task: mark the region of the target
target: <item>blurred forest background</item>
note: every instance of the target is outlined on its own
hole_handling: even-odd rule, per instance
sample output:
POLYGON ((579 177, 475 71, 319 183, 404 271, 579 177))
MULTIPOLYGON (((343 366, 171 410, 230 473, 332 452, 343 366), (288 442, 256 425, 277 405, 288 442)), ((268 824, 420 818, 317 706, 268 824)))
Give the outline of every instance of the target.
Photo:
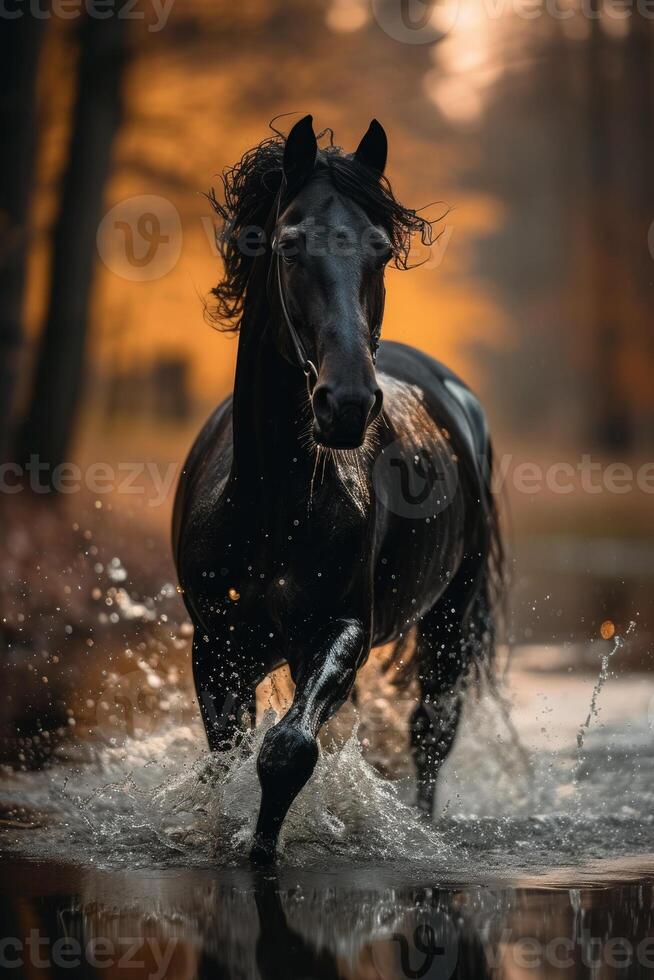
MULTIPOLYGON (((438 245, 427 264, 408 272, 389 271, 384 336, 413 343, 447 362, 480 392, 488 409, 499 455, 546 465, 590 454, 604 465, 618 460, 636 468, 651 459, 654 442, 654 230, 654 11, 593 0, 566 0, 558 5, 445 0, 420 6, 422 21, 448 26, 425 43, 403 43, 388 27, 396 0, 240 0, 174 0, 166 16, 148 0, 127 7, 118 0, 113 16, 60 16, 44 2, 45 15, 0 19, 0 110, 3 138, 0 172, 0 442, 2 462, 23 466, 34 454, 46 463, 181 463, 201 420, 231 386, 237 342, 212 330, 203 319, 203 300, 221 275, 205 192, 219 172, 266 135, 268 122, 279 113, 312 112, 318 128, 333 127, 336 142, 352 149, 374 115, 382 121, 390 136, 389 176, 401 201, 445 216, 438 245)), ((66 645, 76 643, 104 677, 119 626, 121 650, 133 640, 130 623, 145 616, 152 629, 183 618, 169 555, 168 534, 172 492, 156 507, 151 485, 144 494, 1 494, 3 657, 20 679, 10 686, 8 713, 27 730, 52 711, 62 724, 82 710, 62 694, 66 645), (32 686, 28 712, 15 704, 27 678, 32 686)), ((627 493, 520 494, 507 485, 514 563, 513 632, 517 642, 573 651, 598 636, 601 622, 639 623, 632 668, 649 667, 653 497, 634 488, 627 493)), ((165 657, 166 642, 138 635, 153 658, 165 657)))

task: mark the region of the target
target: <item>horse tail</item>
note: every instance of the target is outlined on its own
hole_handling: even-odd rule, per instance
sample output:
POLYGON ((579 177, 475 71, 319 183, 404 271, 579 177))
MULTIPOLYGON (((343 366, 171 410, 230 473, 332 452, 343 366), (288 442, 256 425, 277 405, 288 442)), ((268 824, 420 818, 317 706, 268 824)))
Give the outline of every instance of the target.
POLYGON ((489 440, 484 460, 481 506, 479 510, 475 538, 477 550, 475 556, 464 560, 464 564, 472 565, 477 560, 476 574, 469 573, 472 584, 463 621, 469 647, 469 665, 479 681, 484 678, 493 682, 498 640, 505 634, 507 626, 507 565, 498 504, 493 489, 493 450, 489 440))

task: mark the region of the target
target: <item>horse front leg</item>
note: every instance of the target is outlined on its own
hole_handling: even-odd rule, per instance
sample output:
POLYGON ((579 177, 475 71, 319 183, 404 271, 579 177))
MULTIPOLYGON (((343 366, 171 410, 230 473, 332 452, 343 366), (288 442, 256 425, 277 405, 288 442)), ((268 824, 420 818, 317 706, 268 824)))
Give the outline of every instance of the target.
POLYGON ((292 705, 285 717, 266 733, 258 759, 258 772, 262 795, 251 858, 258 863, 268 863, 274 859, 279 831, 290 806, 313 772, 318 758, 317 734, 321 726, 348 697, 354 682, 357 670, 369 652, 370 636, 362 621, 355 618, 343 618, 331 622, 329 626, 305 633, 301 652, 291 659, 296 689, 292 705))

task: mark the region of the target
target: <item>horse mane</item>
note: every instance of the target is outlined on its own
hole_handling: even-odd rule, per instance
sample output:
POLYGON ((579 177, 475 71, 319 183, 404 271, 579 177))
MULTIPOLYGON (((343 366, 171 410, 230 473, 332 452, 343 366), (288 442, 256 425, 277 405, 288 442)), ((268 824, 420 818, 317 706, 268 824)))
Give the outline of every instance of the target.
MULTIPOLYGON (((217 235, 217 246, 224 265, 224 278, 211 292, 216 305, 209 315, 214 324, 223 331, 238 332, 244 310, 247 289, 255 259, 251 249, 241 248, 242 237, 253 229, 263 230, 267 237, 272 228, 273 210, 282 186, 282 165, 285 142, 284 134, 277 133, 247 151, 235 165, 224 170, 221 175, 224 203, 219 200, 213 187, 207 197, 223 224, 217 235)), ((435 222, 402 205, 396 198, 386 177, 380 176, 335 145, 331 144, 318 150, 316 170, 326 172, 337 191, 358 204, 372 222, 384 228, 391 242, 394 266, 399 269, 409 269, 409 255, 412 237, 418 233, 424 246, 433 244, 435 222)))

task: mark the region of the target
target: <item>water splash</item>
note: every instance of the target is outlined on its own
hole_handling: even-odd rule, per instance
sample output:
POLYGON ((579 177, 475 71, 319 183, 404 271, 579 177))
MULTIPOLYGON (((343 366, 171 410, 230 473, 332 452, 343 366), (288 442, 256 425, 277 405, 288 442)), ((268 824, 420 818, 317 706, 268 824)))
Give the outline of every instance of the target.
MULTIPOLYGON (((597 858, 654 850, 654 757, 647 709, 653 686, 646 680, 623 677, 604 687, 611 660, 607 655, 588 707, 587 681, 564 674, 516 673, 514 723, 529 752, 517 751, 500 705, 490 697, 469 701, 458 740, 442 775, 434 825, 422 821, 412 806, 412 779, 387 780, 372 766, 356 729, 335 739, 326 738, 315 773, 290 810, 280 841, 280 859, 286 867, 376 866, 429 869, 430 875, 466 875, 471 879, 521 874, 597 858), (589 715, 583 727, 584 779, 574 784, 579 718, 589 715), (593 727, 601 696, 604 724, 593 727), (548 689, 560 713, 554 718, 545 693, 548 689)), ((160 727, 103 747, 78 742, 76 757, 38 772, 6 773, 0 810, 7 816, 0 840, 6 849, 50 859, 67 858, 85 865, 126 868, 224 866, 245 863, 251 842, 260 794, 255 761, 262 740, 274 717, 269 712, 255 731, 246 734, 239 746, 220 758, 208 755, 199 722, 163 721, 160 727)), ((394 735, 410 772, 409 750, 404 726, 404 743, 394 735)))
POLYGON ((612 648, 602 655, 598 677, 592 692, 588 715, 579 728, 576 741, 577 747, 577 763, 572 782, 577 783, 584 761, 583 751, 585 737, 589 730, 593 719, 599 716, 597 704, 600 694, 610 674, 610 663, 612 658, 624 647, 626 639, 636 629, 635 621, 630 621, 624 637, 615 634, 612 648))
MULTIPOLYGON (((92 847, 97 861, 120 865, 144 862, 238 862, 249 852, 260 796, 256 759, 262 740, 276 716, 269 711, 261 724, 230 751, 219 757, 197 749, 203 738, 197 727, 177 728, 140 740, 128 739, 120 749, 104 748, 91 762, 67 772, 54 768, 46 773, 14 774, 5 783, 5 795, 11 791, 33 815, 48 823, 48 842, 35 843, 51 851, 65 844, 70 853, 92 847)), ((390 860, 421 853, 443 854, 444 846, 437 829, 421 820, 414 809, 403 800, 398 785, 382 778, 364 758, 356 730, 346 741, 322 749, 314 776, 288 813, 280 839, 280 851, 291 863, 317 860, 328 855, 345 857, 353 853, 368 860, 390 860)))

